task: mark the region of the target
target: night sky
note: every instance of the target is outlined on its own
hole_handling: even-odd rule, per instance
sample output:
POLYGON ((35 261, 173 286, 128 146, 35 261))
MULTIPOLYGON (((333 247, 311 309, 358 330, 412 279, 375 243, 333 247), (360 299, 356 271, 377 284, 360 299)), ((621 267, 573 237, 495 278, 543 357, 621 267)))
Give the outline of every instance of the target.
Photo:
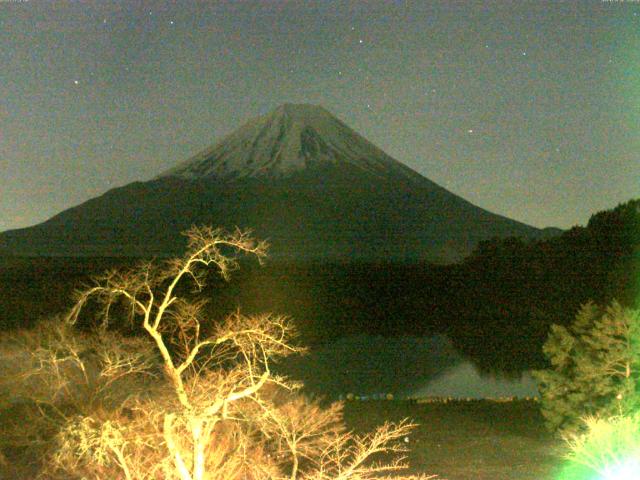
POLYGON ((320 104, 402 163, 479 206, 538 227, 583 225, 591 214, 640 195, 640 1, 516 2, 394 2, 270 1, 252 2, 26 1, 0 0, 0 230, 29 226, 117 186, 148 179, 210 145, 252 117, 267 112, 284 102, 320 104))

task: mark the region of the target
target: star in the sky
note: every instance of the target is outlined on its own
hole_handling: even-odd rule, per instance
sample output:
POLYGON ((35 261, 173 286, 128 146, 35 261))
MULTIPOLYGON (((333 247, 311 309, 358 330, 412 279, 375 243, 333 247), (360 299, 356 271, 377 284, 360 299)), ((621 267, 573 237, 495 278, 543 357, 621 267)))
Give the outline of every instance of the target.
POLYGON ((472 129, 468 129, 467 131, 468 133, 472 133, 475 131, 472 129))
POLYGON ((526 51, 523 51, 522 54, 522 56, 526 56, 527 55, 526 51))
POLYGON ((76 86, 77 84, 78 86, 79 82, 77 79, 73 81, 76 86))

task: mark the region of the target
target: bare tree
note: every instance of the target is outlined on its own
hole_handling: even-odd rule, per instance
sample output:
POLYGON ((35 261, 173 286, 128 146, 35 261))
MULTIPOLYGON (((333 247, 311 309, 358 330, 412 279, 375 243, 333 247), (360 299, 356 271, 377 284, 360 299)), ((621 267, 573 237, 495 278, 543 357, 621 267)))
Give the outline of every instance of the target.
POLYGON ((238 265, 238 255, 247 254, 263 259, 268 245, 254 241, 248 233, 239 231, 229 235, 207 227, 193 227, 187 232, 188 248, 185 256, 161 263, 147 263, 130 270, 113 270, 95 279, 95 284, 77 293, 76 302, 61 328, 77 323, 87 304, 95 302, 102 307, 96 343, 88 357, 82 355, 87 349, 69 347, 75 340, 68 336, 61 337, 67 356, 53 355, 42 371, 57 371, 46 391, 66 392, 68 398, 79 398, 70 391, 69 372, 59 368, 67 360, 74 365, 73 375, 85 379, 78 384, 91 385, 92 408, 75 408, 59 428, 43 477, 203 480, 216 479, 274 479, 337 480, 377 478, 405 467, 401 457, 386 463, 371 463, 370 456, 402 453, 399 441, 414 426, 409 423, 385 424, 372 434, 359 437, 343 429, 340 403, 325 409, 297 394, 299 385, 273 374, 271 360, 302 351, 290 342, 295 330, 287 317, 270 315, 244 316, 238 311, 216 325, 205 318, 203 301, 189 299, 179 293, 183 283, 190 283, 199 292, 205 284, 207 267, 214 267, 225 279, 238 265), (114 308, 124 306, 134 327, 140 327, 149 340, 135 339, 136 348, 123 348, 119 337, 110 332, 114 308), (160 373, 145 392, 133 391, 125 395, 107 395, 111 386, 129 376, 146 378, 160 373))

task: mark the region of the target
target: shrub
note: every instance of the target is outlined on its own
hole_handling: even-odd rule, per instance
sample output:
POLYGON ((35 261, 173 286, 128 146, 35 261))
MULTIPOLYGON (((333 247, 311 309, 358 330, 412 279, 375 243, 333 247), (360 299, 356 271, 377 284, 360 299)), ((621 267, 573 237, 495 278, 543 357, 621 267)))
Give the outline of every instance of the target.
POLYGON ((561 480, 583 480, 587 479, 610 480, 623 480, 640 478, 640 414, 635 414, 627 416, 617 416, 606 419, 590 417, 584 421, 586 431, 581 434, 567 436, 567 441, 571 452, 567 455, 568 463, 561 476, 561 480))

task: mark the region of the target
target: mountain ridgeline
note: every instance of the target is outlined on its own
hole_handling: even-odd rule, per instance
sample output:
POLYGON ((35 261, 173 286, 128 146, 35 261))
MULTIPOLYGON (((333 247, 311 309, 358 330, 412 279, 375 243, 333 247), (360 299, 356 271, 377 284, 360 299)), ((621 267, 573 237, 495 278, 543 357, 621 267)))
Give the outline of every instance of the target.
POLYGON ((252 120, 211 147, 149 181, 132 183, 64 211, 37 226, 0 233, 0 254, 40 256, 132 256, 171 255, 183 250, 185 242, 179 233, 194 224, 252 229, 256 237, 271 242, 270 257, 291 260, 370 260, 452 262, 462 260, 482 240, 516 236, 527 240, 544 238, 559 233, 556 229, 541 230, 484 210, 455 195, 397 161, 355 132, 324 109, 317 106, 284 104, 271 113, 252 120))

